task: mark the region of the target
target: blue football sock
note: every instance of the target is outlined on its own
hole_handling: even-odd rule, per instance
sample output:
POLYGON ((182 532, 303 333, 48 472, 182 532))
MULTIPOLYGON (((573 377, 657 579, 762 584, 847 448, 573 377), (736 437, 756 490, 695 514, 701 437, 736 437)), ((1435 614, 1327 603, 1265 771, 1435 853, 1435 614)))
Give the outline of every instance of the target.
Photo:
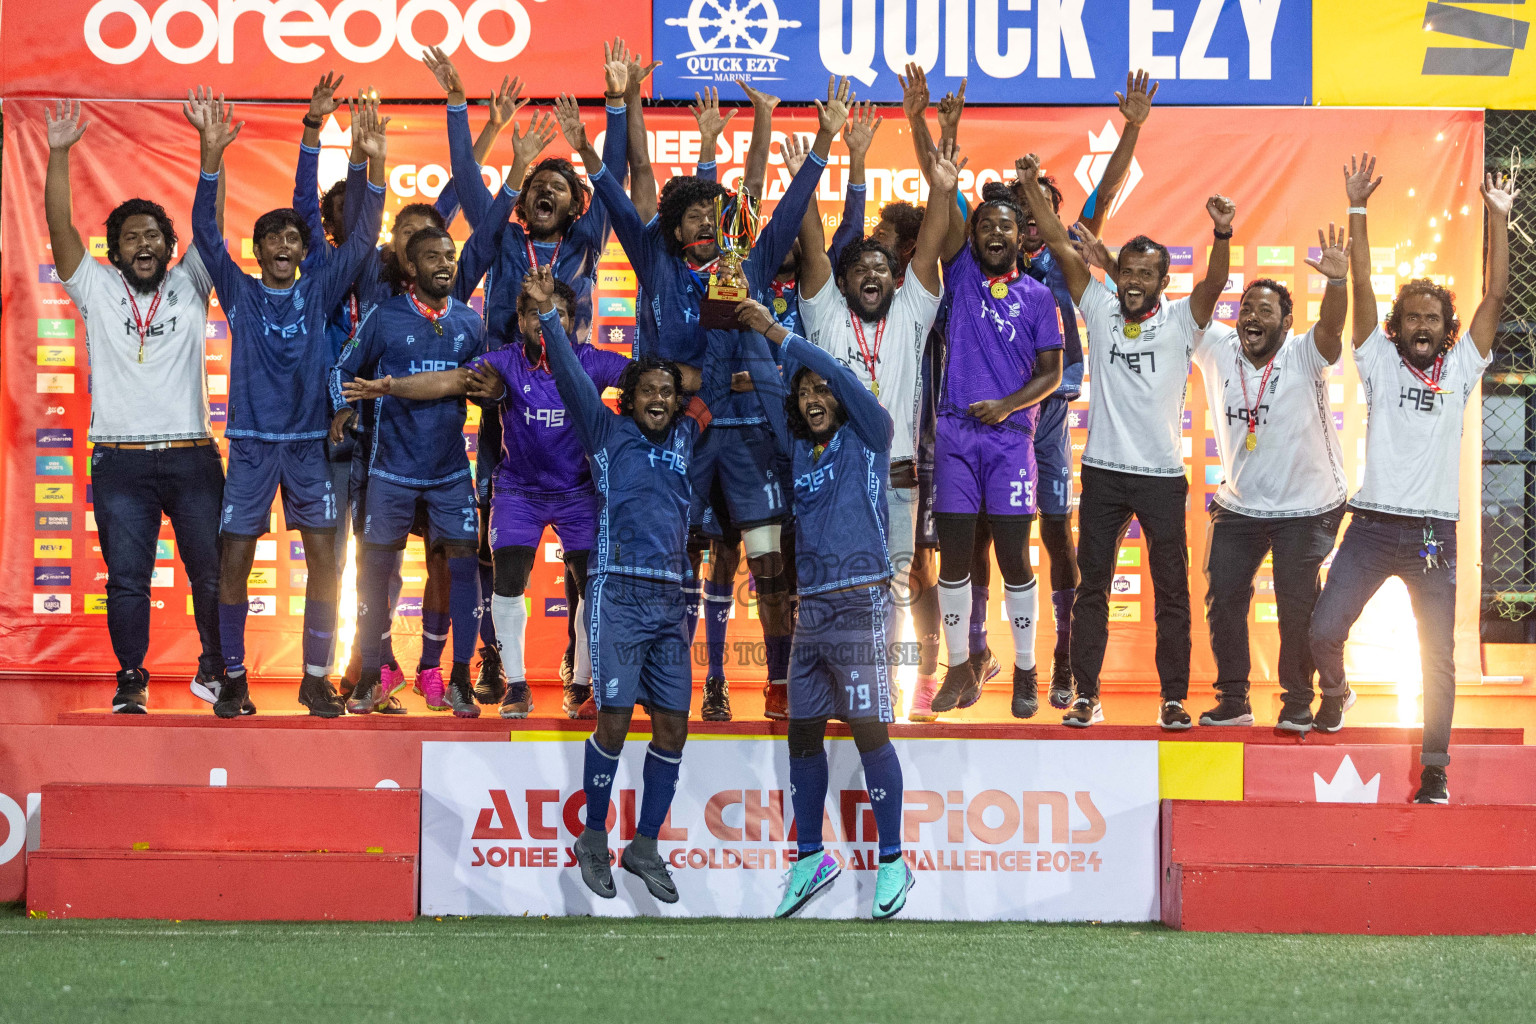
POLYGON ((791 757, 789 761, 792 801, 799 855, 803 857, 823 849, 823 834, 822 830, 825 800, 829 783, 829 771, 827 754, 824 749, 809 757, 791 757))
POLYGON ((396 552, 388 549, 362 548, 358 574, 357 642, 359 653, 359 663, 364 672, 378 672, 384 662, 384 645, 390 629, 391 606, 388 598, 391 584, 391 576, 396 564, 396 552))
POLYGON ((611 793, 621 751, 609 751, 599 745, 594 736, 589 736, 584 753, 583 787, 586 799, 586 827, 605 832, 611 793))
POLYGON ((1076 592, 1073 588, 1053 591, 1052 596, 1055 617, 1056 637, 1053 655, 1057 659, 1064 659, 1069 656, 1070 644, 1071 615, 1076 592))
POLYGON ((903 779, 900 763, 894 746, 888 741, 877 748, 861 754, 866 786, 875 818, 879 837, 879 853, 883 858, 900 852, 903 796, 903 779))
POLYGON ((984 653, 988 649, 987 634, 987 613, 989 597, 988 587, 973 585, 971 589, 972 603, 969 637, 969 653, 974 656, 984 653))
POLYGON ((705 605, 705 622, 708 651, 708 676, 723 678, 727 628, 733 603, 734 590, 731 583, 719 584, 706 580, 702 586, 705 605))
POLYGON ((332 669, 336 615, 336 603, 316 600, 306 598, 303 617, 303 629, 302 652, 305 674, 317 676, 328 676, 332 669))
POLYGON ((497 642, 494 623, 490 610, 491 599, 493 594, 493 565, 483 562, 478 562, 479 591, 481 598, 479 625, 479 633, 481 644, 495 650, 497 642))
POLYGON ((468 664, 473 659, 480 632, 479 623, 481 608, 480 575, 477 559, 471 555, 447 558, 450 577, 449 606, 453 637, 453 659, 455 663, 468 664))
MULTIPOLYGON (((419 665, 419 669, 439 668, 451 621, 450 611, 440 611, 423 608, 422 617, 422 647, 419 665)), ((450 610, 453 603, 450 596, 450 610)))
POLYGON ((244 659, 245 649, 244 639, 246 618, 248 613, 248 602, 243 601, 237 604, 219 604, 218 611, 221 646, 226 674, 236 675, 245 673, 244 659))
POLYGON ((663 750, 652 742, 648 747, 643 769, 643 790, 636 830, 638 834, 652 839, 656 838, 664 821, 676 790, 680 768, 681 753, 663 750))

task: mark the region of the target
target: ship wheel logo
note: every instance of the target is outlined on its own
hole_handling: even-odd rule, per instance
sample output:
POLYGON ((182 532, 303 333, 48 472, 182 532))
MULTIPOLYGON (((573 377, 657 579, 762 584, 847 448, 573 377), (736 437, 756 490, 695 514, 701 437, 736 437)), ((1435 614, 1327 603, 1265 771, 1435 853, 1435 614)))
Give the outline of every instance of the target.
POLYGON ((741 54, 785 58, 772 50, 781 29, 801 27, 801 21, 781 19, 774 0, 692 0, 686 17, 665 19, 668 26, 686 28, 693 50, 676 56, 683 57, 716 54, 741 54))

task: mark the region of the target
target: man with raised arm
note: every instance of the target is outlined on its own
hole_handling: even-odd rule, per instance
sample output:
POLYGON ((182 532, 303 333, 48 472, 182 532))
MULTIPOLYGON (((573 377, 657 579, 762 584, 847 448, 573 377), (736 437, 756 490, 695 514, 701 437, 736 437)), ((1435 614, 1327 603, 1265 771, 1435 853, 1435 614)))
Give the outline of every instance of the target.
MULTIPOLYGON (((1063 720, 1068 726, 1087 727, 1104 719, 1099 700, 1099 678, 1108 638, 1108 597, 1119 547, 1133 516, 1139 521, 1148 545, 1156 612, 1156 662, 1163 698, 1157 722, 1166 730, 1190 729, 1193 721, 1183 707, 1189 684, 1190 632, 1185 511, 1188 489, 1181 442, 1189 363, 1197 333, 1208 325, 1228 276, 1234 204, 1224 196, 1211 196, 1206 205, 1215 233, 1206 273, 1188 298, 1164 302, 1170 256, 1165 246, 1141 235, 1130 240, 1119 250, 1116 298, 1098 285, 1040 189, 1023 189, 1024 198, 1088 327, 1088 372, 1092 381, 1087 445, 1084 453, 1077 556, 1081 577, 1073 610, 1071 653, 1076 696, 1063 720)), ((1017 162, 1019 180, 1038 181, 1038 162, 1031 154, 1017 162)))
POLYGON ((387 122, 370 103, 353 105, 353 129, 371 166, 359 227, 319 273, 299 277, 298 270, 311 241, 304 218, 291 208, 270 211, 258 219, 251 234, 261 279, 250 278, 229 255, 214 212, 223 154, 244 124, 231 122, 231 108, 210 97, 189 105, 188 116, 201 135, 201 171, 193 209, 194 237, 231 326, 230 410, 226 435, 230 440, 228 476, 223 496, 219 618, 225 677, 214 710, 220 718, 239 716, 248 692, 244 642, 248 578, 258 539, 268 531, 271 502, 281 487, 286 527, 299 530, 305 546, 307 569, 303 646, 304 672, 298 699, 314 716, 336 717, 344 711, 329 679, 336 617, 335 523, 341 498, 332 486, 325 448, 328 427, 327 374, 333 357, 325 329, 326 314, 344 297, 377 241, 383 206, 387 122))
POLYGON ((1389 577, 1400 576, 1408 590, 1420 638, 1424 718, 1420 786, 1413 800, 1419 803, 1448 803, 1448 752, 1455 697, 1454 647, 1460 456, 1466 405, 1490 361, 1508 285, 1510 211, 1518 191, 1502 174, 1487 173, 1480 189, 1488 217, 1486 287, 1469 327, 1463 335, 1451 292, 1427 279, 1412 280, 1399 289, 1385 323, 1381 323, 1371 282, 1366 203, 1382 179, 1372 177, 1376 161, 1367 154, 1345 171, 1354 295, 1353 353, 1365 391, 1368 413, 1364 479, 1348 503, 1352 515, 1312 617, 1312 645, 1322 696, 1312 727, 1330 733, 1339 731, 1354 697, 1344 671, 1343 646, 1365 605, 1389 577))
POLYGON ((88 130, 77 101, 44 111, 49 152, 44 201, 55 273, 85 323, 90 368, 91 417, 88 435, 96 520, 107 576, 107 631, 119 667, 111 711, 142 715, 147 709, 150 586, 162 514, 171 521, 187 576, 201 649, 191 691, 207 699, 217 693, 222 667, 218 626, 218 520, 224 476, 210 425, 205 368, 205 326, 212 283, 196 245, 172 266, 178 239, 171 219, 159 204, 138 197, 118 204, 106 218, 107 267, 89 256, 71 212, 70 152, 88 130))
POLYGON ((1322 562, 1334 548, 1347 491, 1341 448, 1328 403, 1328 382, 1341 354, 1348 295, 1346 290, 1349 248, 1331 224, 1327 238, 1319 231, 1321 257, 1305 261, 1327 281, 1317 323, 1303 334, 1293 332, 1292 296, 1284 284, 1265 278, 1254 280, 1243 291, 1235 328, 1215 320, 1197 337, 1193 358, 1204 380, 1224 477, 1209 507, 1211 525, 1204 564, 1207 583, 1206 610, 1216 670, 1217 705, 1199 716, 1201 726, 1249 726, 1255 721, 1249 699, 1249 614, 1255 574, 1271 552, 1280 631, 1278 674, 1284 697, 1277 728, 1304 733, 1310 727, 1314 672, 1309 631, 1322 562))

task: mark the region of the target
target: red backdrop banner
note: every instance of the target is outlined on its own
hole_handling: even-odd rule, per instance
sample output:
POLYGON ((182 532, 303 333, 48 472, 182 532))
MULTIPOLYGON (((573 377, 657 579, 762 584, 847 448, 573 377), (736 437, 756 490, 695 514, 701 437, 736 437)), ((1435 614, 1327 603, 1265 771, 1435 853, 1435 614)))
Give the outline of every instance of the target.
MULTIPOLYGON (((1339 164, 1363 148, 1379 155, 1386 182, 1372 205, 1373 272, 1378 296, 1387 297, 1410 276, 1434 276, 1458 292, 1465 317, 1480 294, 1482 114, 1473 110, 1157 109, 1142 136, 1128 186, 1105 231, 1110 246, 1141 232, 1173 248, 1171 295, 1186 294, 1204 270, 1211 226, 1203 204, 1218 190, 1238 205, 1230 284, 1217 316, 1231 318, 1244 280, 1278 278, 1295 291, 1297 331, 1314 321, 1324 286, 1304 262, 1321 226, 1347 220, 1339 164)), ((39 101, 6 104, 4 160, 4 413, 0 420, 0 492, 6 527, 0 546, 0 670, 50 668, 72 671, 113 669, 105 634, 103 569, 91 509, 88 447, 89 387, 83 326, 52 273, 41 199, 47 153, 39 101)), ((75 216, 96 255, 103 255, 102 224, 112 205, 134 194, 156 198, 184 225, 196 176, 197 140, 173 104, 87 103, 92 128, 74 155, 75 216)), ((961 132, 969 163, 961 185, 972 199, 984 182, 1011 177, 1014 158, 1026 149, 1038 153, 1065 193, 1064 214, 1075 215, 1116 143, 1120 119, 1112 108, 992 109, 968 111, 961 132)), ((301 109, 290 106, 241 106, 246 128, 229 155, 228 231, 232 254, 248 259, 250 225, 267 208, 289 204, 301 109)), ((278 534, 263 541, 252 578, 249 659, 258 672, 297 674, 304 565, 296 534, 278 534)), ((1133 523, 1114 586, 1106 680, 1144 679, 1152 673, 1153 601, 1143 543, 1133 523)), ((439 194, 448 176, 443 114, 440 107, 392 107, 388 211, 439 194)), ((1185 425, 1192 599, 1198 610, 1204 598, 1205 506, 1221 477, 1201 379, 1193 373, 1185 425)), ((1388 589, 1367 613, 1352 645, 1352 668, 1370 680, 1416 671, 1417 657, 1405 593, 1388 589)), ((157 562, 152 663, 158 667, 191 666, 196 650, 185 583, 167 526, 157 562)), ((551 677, 564 645, 566 612, 553 534, 547 536, 530 589, 529 670, 534 678, 551 677)), ((894 111, 870 154, 870 224, 884 201, 924 198, 905 124, 894 111)), ((600 270, 594 340, 624 352, 633 339, 635 278, 614 242, 600 270)), ((697 129, 684 111, 652 111, 648 121, 658 178, 688 171, 698 155, 697 129)), ((1345 358, 1330 389, 1352 486, 1358 483, 1364 444, 1364 404, 1352 363, 1345 358)), ((1261 568, 1252 614, 1255 679, 1273 679, 1277 641, 1272 577, 1261 568)), ((1477 679, 1477 560, 1461 560, 1457 678, 1477 679)), ((745 577, 730 630, 738 677, 762 676, 760 637, 745 577)), ((227 392, 229 334, 216 305, 209 315, 208 370, 217 419, 227 392)), ((837 142, 819 196, 824 217, 835 221, 847 173, 845 150, 837 142)), ((420 546, 409 549, 400 630, 419 633, 420 546)), ((1468 470, 1463 488, 1462 551, 1478 552, 1476 474, 1468 470)), ((718 155, 726 182, 738 178, 750 133, 744 127, 722 138, 718 155)), ((1214 672, 1201 614, 1195 614, 1194 665, 1196 685, 1214 672)), ((994 650, 1005 660, 1012 648, 999 600, 990 612, 994 650)), ((345 132, 333 120, 323 134, 328 167, 342 161, 345 132)), ((1080 455, 1092 380, 1070 418, 1073 450, 1080 455)), ((794 110, 776 118, 780 130, 814 131, 814 112, 794 110)), ((776 152, 769 167, 769 210, 789 179, 776 152)), ((488 160, 487 179, 498 186, 512 155, 503 143, 488 160)), ((1050 657, 1049 604, 1042 601, 1041 656, 1050 657)), ((1469 429, 1466 451, 1475 453, 1480 434, 1469 429)), ((590 130, 601 128, 601 112, 588 111, 590 130)), ((1048 562, 1035 547, 1030 555, 1043 570, 1048 562)))
POLYGON ((314 80, 329 69, 346 74, 348 88, 373 87, 392 98, 438 97, 441 92, 419 61, 424 46, 440 45, 454 56, 472 96, 493 92, 513 61, 531 96, 552 97, 567 90, 589 99, 602 96, 602 42, 617 35, 649 55, 651 34, 651 5, 582 0, 319 0, 277 3, 263 0, 54 0, 46 5, 14 2, 0 6, 0 96, 111 96, 124 99, 164 99, 184 96, 189 82, 207 84, 233 98, 307 99, 314 80), (572 68, 590 69, 588 74, 572 75, 572 68))

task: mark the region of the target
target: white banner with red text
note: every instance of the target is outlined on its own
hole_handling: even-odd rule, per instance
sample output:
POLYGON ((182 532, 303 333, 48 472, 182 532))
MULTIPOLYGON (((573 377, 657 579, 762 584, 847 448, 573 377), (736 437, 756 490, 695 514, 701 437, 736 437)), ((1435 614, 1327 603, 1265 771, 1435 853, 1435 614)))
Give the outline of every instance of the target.
MULTIPOLYGON (((670 906, 651 898, 638 878, 617 868, 617 855, 634 836, 647 738, 635 735, 626 745, 614 785, 608 824, 618 896, 599 899, 582 882, 570 848, 584 822, 583 741, 558 740, 499 743, 423 742, 421 913, 428 915, 632 915, 768 917, 778 905, 797 847, 785 743, 772 738, 694 738, 685 751, 678 789, 658 838, 682 898, 670 906)), ((1139 741, 1083 741, 895 740, 904 775, 903 848, 917 881, 902 916, 948 920, 1145 921, 1158 918, 1158 744, 1139 741)), ((850 739, 828 738, 830 785, 823 812, 823 841, 845 870, 834 886, 801 911, 804 917, 868 917, 878 863, 876 828, 857 751, 850 739)))

